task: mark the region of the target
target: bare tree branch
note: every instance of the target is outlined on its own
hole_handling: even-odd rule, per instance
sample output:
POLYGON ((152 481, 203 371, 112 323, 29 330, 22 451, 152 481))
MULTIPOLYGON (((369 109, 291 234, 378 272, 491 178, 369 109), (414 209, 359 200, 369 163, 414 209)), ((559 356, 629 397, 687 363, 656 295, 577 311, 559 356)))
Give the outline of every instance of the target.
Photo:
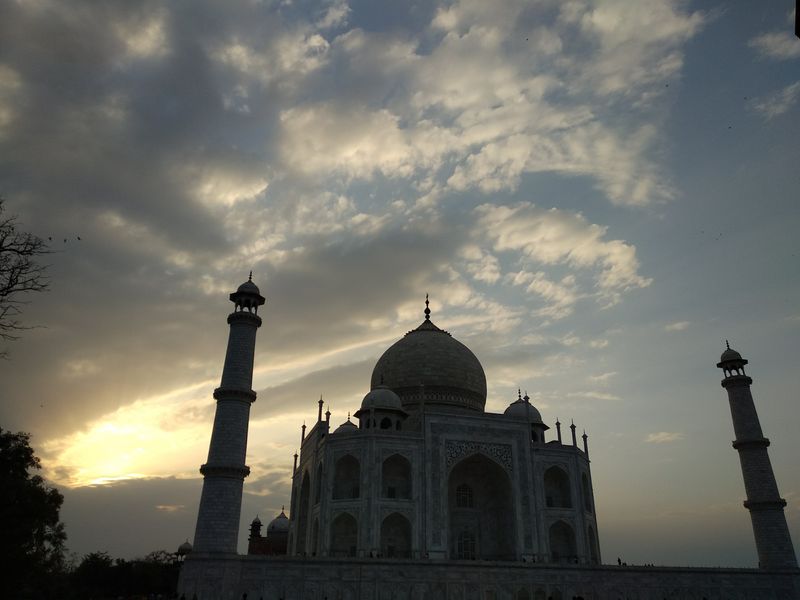
MULTIPOLYGON (((47 243, 36 235, 20 230, 16 216, 5 215, 4 199, 0 196, 0 340, 11 341, 18 339, 20 331, 31 328, 19 320, 24 305, 28 303, 27 295, 32 292, 41 292, 47 290, 49 283, 46 273, 47 266, 37 262, 38 258, 50 252, 47 243)), ((7 352, 0 350, 0 358, 7 358, 7 352)))

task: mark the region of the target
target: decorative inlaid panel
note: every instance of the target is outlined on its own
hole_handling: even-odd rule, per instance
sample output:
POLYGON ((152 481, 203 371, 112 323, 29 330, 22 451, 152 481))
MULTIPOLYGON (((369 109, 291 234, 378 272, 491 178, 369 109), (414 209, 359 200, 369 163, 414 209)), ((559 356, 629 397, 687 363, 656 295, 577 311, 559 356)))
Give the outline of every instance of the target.
POLYGON ((445 447, 446 457, 446 463, 448 468, 452 466, 462 458, 477 453, 481 453, 492 458, 509 471, 513 471, 512 450, 512 445, 472 441, 448 440, 445 447))

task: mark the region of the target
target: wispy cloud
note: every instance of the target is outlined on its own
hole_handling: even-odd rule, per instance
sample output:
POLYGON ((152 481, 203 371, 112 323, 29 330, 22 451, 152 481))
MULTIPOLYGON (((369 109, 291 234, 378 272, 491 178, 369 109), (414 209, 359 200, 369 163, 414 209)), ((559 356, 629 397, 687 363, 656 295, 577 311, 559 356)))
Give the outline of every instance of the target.
POLYGON ((605 383, 618 374, 615 370, 597 375, 589 376, 589 379, 594 382, 605 383))
POLYGON ((676 432, 665 432, 661 432, 651 433, 647 435, 644 441, 648 443, 657 443, 655 444, 668 443, 678 441, 684 438, 684 434, 676 432))
POLYGON ((588 391, 567 392, 566 396, 570 398, 579 398, 609 401, 618 401, 622 399, 618 396, 610 393, 599 391, 588 390, 588 391))
POLYGON ((758 113, 768 120, 779 116, 790 110, 797 102, 800 97, 800 80, 769 95, 754 99, 751 104, 752 108, 758 113))
POLYGON ((668 324, 664 326, 664 330, 668 332, 681 331, 685 330, 690 326, 690 322, 686 321, 679 321, 668 324))
POLYGON ((779 60, 788 60, 800 57, 800 39, 795 36, 789 31, 767 32, 749 40, 748 46, 752 48, 763 58, 779 60))

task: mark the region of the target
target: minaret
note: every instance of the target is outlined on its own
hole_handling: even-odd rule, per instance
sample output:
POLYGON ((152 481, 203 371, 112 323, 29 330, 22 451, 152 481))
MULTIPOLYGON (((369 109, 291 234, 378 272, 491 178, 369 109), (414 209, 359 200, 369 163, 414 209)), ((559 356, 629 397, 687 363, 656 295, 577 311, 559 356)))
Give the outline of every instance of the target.
POLYGON ((244 478, 250 473, 245 463, 250 405, 256 400, 256 394, 252 389, 252 379, 256 333, 262 322, 256 311, 265 301, 252 279, 252 271, 249 279, 229 296, 235 307, 227 319, 230 329, 227 351, 220 386, 213 392, 217 405, 207 462, 199 468, 204 478, 196 528, 194 548, 196 552, 236 553, 244 478))
POLYGON ((721 383, 728 393, 735 435, 733 446, 739 453, 747 500, 743 503, 750 513, 759 561, 759 567, 765 569, 797 568, 797 563, 783 509, 787 502, 780 497, 768 454, 769 440, 763 436, 750 388, 753 380, 743 372, 747 361, 726 342, 727 348, 723 353, 717 367, 722 368, 725 376, 721 383))

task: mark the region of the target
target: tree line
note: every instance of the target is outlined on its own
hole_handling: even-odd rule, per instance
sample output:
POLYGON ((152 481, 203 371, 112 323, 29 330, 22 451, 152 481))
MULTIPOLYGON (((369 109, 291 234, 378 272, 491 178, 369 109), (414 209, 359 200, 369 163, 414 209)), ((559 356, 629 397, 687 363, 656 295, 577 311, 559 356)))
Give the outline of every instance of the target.
POLYGON ((134 560, 114 559, 105 552, 93 552, 77 560, 66 554, 66 532, 58 516, 64 496, 37 474, 42 465, 30 445, 30 435, 23 432, 14 433, 0 429, 0 560, 4 573, 0 580, 0 598, 27 600, 51 599, 56 600, 139 598, 174 598, 179 570, 176 554, 160 550, 134 560))

